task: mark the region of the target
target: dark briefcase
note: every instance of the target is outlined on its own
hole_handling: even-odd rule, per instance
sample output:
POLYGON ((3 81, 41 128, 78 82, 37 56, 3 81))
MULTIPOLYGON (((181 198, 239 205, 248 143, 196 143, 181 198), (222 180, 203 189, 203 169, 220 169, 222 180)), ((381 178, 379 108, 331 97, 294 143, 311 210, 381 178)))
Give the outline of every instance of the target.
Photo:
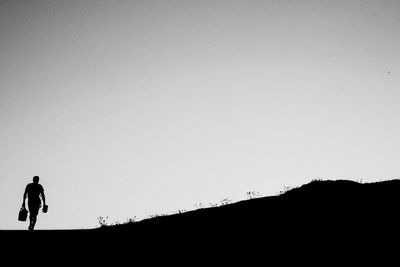
POLYGON ((21 207, 20 212, 19 210, 18 220, 21 221, 26 221, 28 212, 24 207, 21 207))

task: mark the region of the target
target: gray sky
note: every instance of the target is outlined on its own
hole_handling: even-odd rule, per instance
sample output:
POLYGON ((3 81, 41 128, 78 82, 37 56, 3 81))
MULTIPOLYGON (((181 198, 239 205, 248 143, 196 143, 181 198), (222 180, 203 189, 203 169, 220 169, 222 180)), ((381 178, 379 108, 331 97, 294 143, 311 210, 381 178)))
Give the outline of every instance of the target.
POLYGON ((23 191, 34 175, 39 175, 48 199, 49 213, 38 217, 37 229, 74 228, 96 227, 98 216, 109 216, 111 221, 191 209, 198 203, 206 205, 228 198, 235 200, 245 199, 247 191, 257 191, 264 195, 274 195, 285 186, 297 186, 316 178, 373 181, 399 178, 400 134, 400 52, 400 1, 252 1, 34 1, 2 0, 0 4, 0 189, 0 229, 25 229, 28 225, 17 221, 17 214, 22 201, 23 191))

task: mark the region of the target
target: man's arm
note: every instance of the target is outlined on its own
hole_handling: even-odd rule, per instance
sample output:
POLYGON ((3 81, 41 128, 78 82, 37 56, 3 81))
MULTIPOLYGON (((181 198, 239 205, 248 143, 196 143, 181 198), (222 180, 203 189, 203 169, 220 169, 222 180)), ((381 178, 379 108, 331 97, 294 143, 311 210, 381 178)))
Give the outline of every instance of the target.
POLYGON ((46 201, 43 186, 42 189, 41 194, 43 202, 43 208, 46 204, 46 201))
POLYGON ((28 187, 29 186, 26 186, 25 191, 23 195, 23 200, 22 207, 25 207, 25 198, 26 200, 28 189, 27 191, 28 187))

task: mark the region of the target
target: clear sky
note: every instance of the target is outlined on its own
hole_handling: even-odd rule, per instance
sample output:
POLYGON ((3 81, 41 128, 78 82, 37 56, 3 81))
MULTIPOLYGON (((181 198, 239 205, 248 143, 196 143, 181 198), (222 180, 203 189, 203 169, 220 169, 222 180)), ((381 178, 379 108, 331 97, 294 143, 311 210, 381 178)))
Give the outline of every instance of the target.
POLYGON ((265 0, 221 1, 113 1, 1 0, 0 8, 0 229, 26 229, 29 224, 16 221, 24 189, 34 175, 39 175, 48 200, 49 214, 39 214, 37 229, 89 228, 98 226, 97 216, 109 216, 111 221, 173 212, 179 209, 193 209, 196 203, 210 204, 229 198, 236 200, 245 199, 247 191, 257 191, 264 195, 274 195, 286 186, 297 186, 315 179, 347 179, 368 182, 399 178, 400 140, 400 1, 269 1, 265 0))

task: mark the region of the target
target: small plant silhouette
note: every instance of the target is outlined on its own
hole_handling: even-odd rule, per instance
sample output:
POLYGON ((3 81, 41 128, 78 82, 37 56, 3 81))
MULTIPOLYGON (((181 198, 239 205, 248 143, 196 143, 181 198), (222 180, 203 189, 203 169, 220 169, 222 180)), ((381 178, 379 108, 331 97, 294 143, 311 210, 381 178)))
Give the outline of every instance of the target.
POLYGON ((107 217, 99 216, 98 219, 98 223, 99 223, 101 228, 109 226, 108 219, 109 221, 108 215, 107 217))
POLYGON ((228 198, 224 198, 226 199, 221 200, 220 206, 222 206, 230 204, 234 201, 233 200, 228 198))
POLYGON ((135 215, 133 218, 128 218, 126 222, 124 223, 126 224, 130 224, 134 223, 138 221, 138 219, 135 215))
POLYGON ((312 179, 311 182, 312 183, 316 182, 320 182, 324 180, 321 178, 314 178, 316 179, 312 179))
POLYGON ((260 193, 255 191, 250 191, 246 193, 247 197, 247 199, 252 199, 260 197, 260 193))
POLYGON ((109 218, 108 216, 104 217, 102 216, 97 217, 100 228, 111 226, 119 225, 124 224, 131 224, 139 221, 137 217, 135 216, 131 218, 128 218, 124 223, 120 223, 118 220, 113 223, 111 223, 109 222, 109 218))
POLYGON ((284 186, 284 187, 281 191, 280 190, 278 195, 281 195, 291 190, 292 189, 294 188, 289 186, 284 186))
POLYGON ((201 209, 205 207, 202 203, 199 203, 194 205, 195 209, 201 209))

